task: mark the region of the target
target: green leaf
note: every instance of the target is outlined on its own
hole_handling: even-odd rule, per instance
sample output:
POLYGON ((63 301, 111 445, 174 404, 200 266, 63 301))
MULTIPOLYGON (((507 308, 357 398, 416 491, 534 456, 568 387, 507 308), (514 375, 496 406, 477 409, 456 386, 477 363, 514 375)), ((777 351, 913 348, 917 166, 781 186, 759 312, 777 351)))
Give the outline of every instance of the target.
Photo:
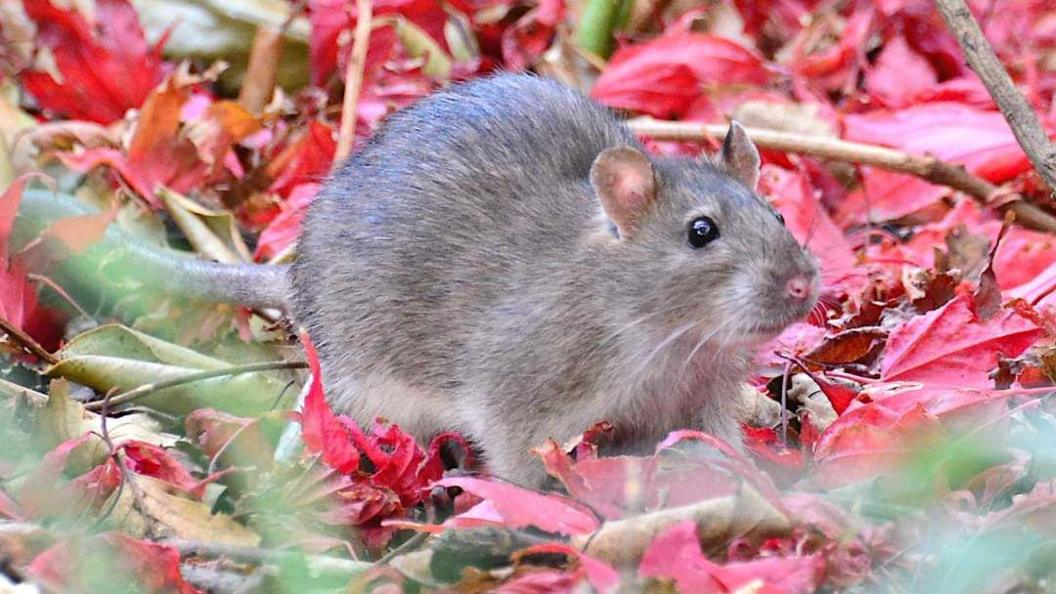
MULTIPOLYGON (((104 393, 110 390, 126 391, 142 385, 179 378, 197 372, 228 367, 229 363, 153 337, 120 325, 106 325, 79 335, 57 353, 61 361, 47 370, 48 375, 65 377, 104 393)), ((276 372, 263 372, 198 381, 160 390, 138 400, 140 404, 165 413, 181 415, 201 407, 212 407, 231 414, 256 415, 275 407, 288 408, 296 391, 283 390, 289 382, 276 372)))

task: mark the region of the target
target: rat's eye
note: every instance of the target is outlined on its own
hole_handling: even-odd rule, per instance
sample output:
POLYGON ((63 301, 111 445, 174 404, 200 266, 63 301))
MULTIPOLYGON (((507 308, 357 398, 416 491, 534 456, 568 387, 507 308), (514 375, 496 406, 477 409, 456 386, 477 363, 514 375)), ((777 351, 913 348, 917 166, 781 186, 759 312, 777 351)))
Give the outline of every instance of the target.
POLYGON ((774 210, 774 214, 777 219, 783 226, 786 224, 784 216, 779 212, 775 211, 774 210))
POLYGON ((719 230, 717 225, 710 217, 702 216, 691 221, 688 231, 688 241, 693 248, 701 248, 719 237, 719 230))

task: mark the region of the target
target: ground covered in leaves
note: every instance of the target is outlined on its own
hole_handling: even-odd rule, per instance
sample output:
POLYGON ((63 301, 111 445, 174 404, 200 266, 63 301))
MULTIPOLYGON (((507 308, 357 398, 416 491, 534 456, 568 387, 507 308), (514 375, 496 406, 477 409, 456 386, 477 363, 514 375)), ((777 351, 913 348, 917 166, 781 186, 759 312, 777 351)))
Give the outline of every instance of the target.
MULTIPOLYGON (((749 592, 870 591, 923 592, 1031 592, 1056 590, 1056 263, 1054 236, 1002 217, 1013 199, 1053 210, 1049 193, 929 0, 636 1, 606 18, 603 3, 556 0, 381 0, 374 3, 362 73, 352 57, 362 1, 13 0, 0 4, 0 311, 6 365, 0 398, 0 592, 136 592, 258 591, 749 592), (648 457, 600 458, 596 450, 612 429, 601 419, 573 444, 538 443, 537 454, 564 492, 534 492, 477 473, 466 441, 453 433, 421 445, 385 421, 363 428, 329 412, 320 380, 295 369, 316 363, 310 347, 274 313, 193 301, 164 289, 143 252, 228 261, 287 262, 303 215, 336 156, 357 148, 391 113, 444 85, 502 69, 527 69, 570 83, 625 115, 714 124, 736 118, 749 127, 841 139, 937 157, 999 187, 988 202, 882 168, 765 150, 761 189, 823 265, 825 311, 792 327, 759 352, 745 454, 693 430, 673 433, 648 457), (692 456, 689 442, 704 442, 715 455, 692 456), (346 98, 346 83, 357 81, 361 92, 346 98)), ((1056 131, 1056 6, 1050 0, 980 0, 970 3, 989 40, 1046 128, 1056 131)), ((697 141, 644 140, 657 153, 695 155, 718 146, 707 137, 697 141)))

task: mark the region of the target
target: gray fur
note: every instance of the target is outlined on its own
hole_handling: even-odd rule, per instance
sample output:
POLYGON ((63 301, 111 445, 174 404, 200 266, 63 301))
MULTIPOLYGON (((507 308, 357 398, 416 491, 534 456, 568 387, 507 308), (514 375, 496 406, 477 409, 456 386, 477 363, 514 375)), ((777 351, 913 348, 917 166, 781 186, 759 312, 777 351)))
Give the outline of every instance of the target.
POLYGON ((816 285, 816 266, 758 196, 717 167, 689 160, 652 158, 658 197, 633 238, 615 237, 587 178, 595 157, 606 148, 623 145, 641 148, 633 135, 604 109, 556 83, 525 75, 503 75, 439 93, 394 116, 366 147, 338 170, 308 212, 288 293, 297 321, 306 326, 320 352, 325 386, 335 407, 365 424, 382 415, 424 439, 441 430, 462 430, 482 447, 492 471, 510 480, 538 486, 546 475, 528 450, 550 437, 566 441, 602 418, 614 422, 619 439, 631 448, 650 448, 670 430, 696 426, 738 444, 739 383, 745 379, 753 346, 807 312, 815 300, 793 303, 783 295, 787 279, 800 274, 816 285), (721 237, 701 250, 690 249, 685 237, 690 220, 704 213, 719 223, 721 237))

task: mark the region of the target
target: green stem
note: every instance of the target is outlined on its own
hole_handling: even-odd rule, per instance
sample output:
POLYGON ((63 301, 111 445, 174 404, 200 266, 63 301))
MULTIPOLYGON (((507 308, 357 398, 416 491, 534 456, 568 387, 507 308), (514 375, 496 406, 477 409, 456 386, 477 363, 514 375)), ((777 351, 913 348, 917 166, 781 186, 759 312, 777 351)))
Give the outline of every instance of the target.
POLYGON ((613 50, 614 40, 614 31, 625 25, 629 17, 634 0, 588 0, 581 19, 576 35, 576 41, 581 48, 607 60, 613 50))

